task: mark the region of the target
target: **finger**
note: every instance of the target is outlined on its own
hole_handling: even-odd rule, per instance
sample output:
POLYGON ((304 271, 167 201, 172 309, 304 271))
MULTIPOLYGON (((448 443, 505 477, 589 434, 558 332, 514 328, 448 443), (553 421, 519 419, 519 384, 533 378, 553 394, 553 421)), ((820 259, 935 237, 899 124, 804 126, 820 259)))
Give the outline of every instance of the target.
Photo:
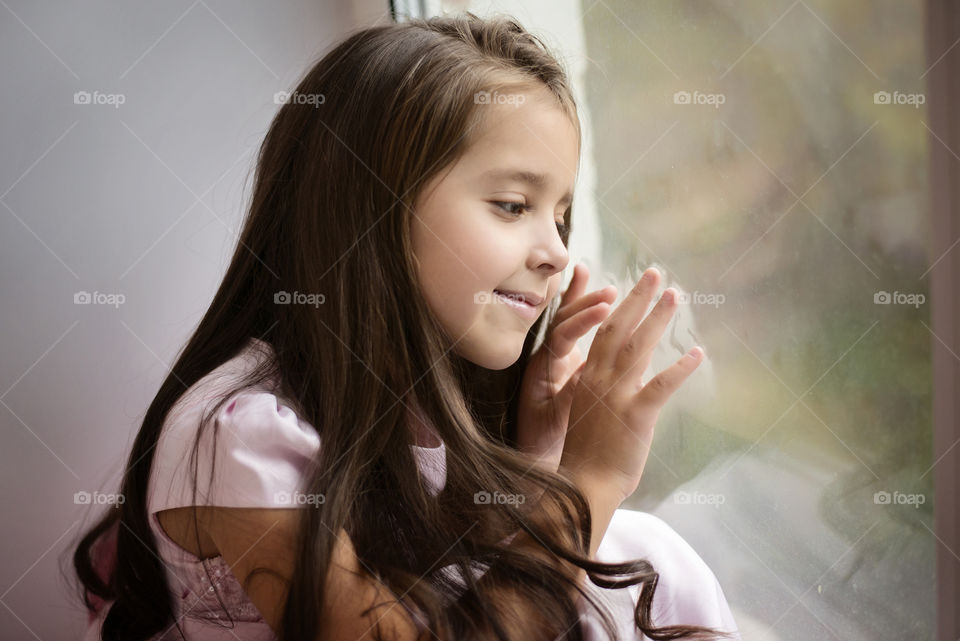
POLYGON ((668 399, 700 364, 705 356, 702 347, 694 347, 674 364, 650 380, 636 396, 642 407, 647 411, 659 412, 668 399))
POLYGON ((577 263, 574 267, 571 280, 561 299, 561 305, 573 300, 581 296, 585 290, 588 279, 588 269, 586 265, 582 263, 577 263))
POLYGON ((616 298, 617 291, 615 286, 611 285, 599 290, 596 290, 571 301, 560 307, 554 317, 554 324, 558 325, 582 310, 602 302, 612 305, 616 298))
POLYGON ((646 370, 652 358, 653 353, 677 307, 676 293, 673 288, 667 288, 652 310, 633 333, 617 355, 617 368, 626 376, 628 372, 638 380, 646 370))
POLYGON ((599 327, 587 358, 597 366, 609 369, 615 368, 618 353, 646 312, 659 283, 660 273, 654 268, 648 268, 644 273, 640 280, 633 286, 620 304, 599 327))
POLYGON ((587 333, 592 327, 606 318, 610 311, 610 306, 602 302, 594 306, 581 311, 554 327, 549 340, 549 345, 552 353, 559 358, 566 356, 576 345, 576 341, 587 333))

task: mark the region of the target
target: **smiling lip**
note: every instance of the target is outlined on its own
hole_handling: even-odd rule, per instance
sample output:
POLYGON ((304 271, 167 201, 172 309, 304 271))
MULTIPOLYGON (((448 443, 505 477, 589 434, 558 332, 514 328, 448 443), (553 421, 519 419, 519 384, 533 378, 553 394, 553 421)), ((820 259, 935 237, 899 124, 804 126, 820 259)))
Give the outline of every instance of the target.
POLYGON ((518 301, 526 304, 532 307, 538 307, 543 302, 544 298, 531 292, 519 292, 507 290, 497 289, 493 292, 503 295, 503 297, 518 301))
POLYGON ((528 321, 536 319, 540 313, 540 309, 539 305, 544 299, 529 293, 506 291, 508 290, 494 290, 494 294, 500 302, 514 311, 519 315, 528 321), (530 304, 539 300, 537 305, 530 304))

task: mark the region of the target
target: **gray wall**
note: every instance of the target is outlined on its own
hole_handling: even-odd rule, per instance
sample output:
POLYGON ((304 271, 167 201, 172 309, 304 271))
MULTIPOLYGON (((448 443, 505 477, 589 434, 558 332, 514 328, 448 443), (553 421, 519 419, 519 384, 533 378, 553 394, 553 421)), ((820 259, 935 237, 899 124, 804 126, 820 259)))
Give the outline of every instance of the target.
POLYGON ((292 88, 305 69, 351 28, 390 19, 387 0, 324 3, 297 0, 281 3, 198 0, 194 2, 36 2, 0 1, 0 262, 0 328, 0 426, 3 440, 0 491, 3 531, 0 574, 0 637, 9 641, 75 639, 82 637, 86 615, 72 597, 60 568, 69 569, 70 547, 102 508, 75 502, 76 492, 114 492, 133 436, 172 359, 204 311, 223 274, 247 200, 256 150, 277 107, 273 93, 292 88), (80 292, 90 293, 90 305, 74 302, 80 292), (89 92, 91 102, 75 101, 76 92, 89 92))

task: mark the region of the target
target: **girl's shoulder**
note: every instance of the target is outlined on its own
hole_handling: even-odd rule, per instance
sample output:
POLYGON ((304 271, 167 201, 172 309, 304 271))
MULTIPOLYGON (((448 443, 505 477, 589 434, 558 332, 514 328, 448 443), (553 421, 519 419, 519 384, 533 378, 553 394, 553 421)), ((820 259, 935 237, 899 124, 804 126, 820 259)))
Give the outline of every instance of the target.
POLYGON ((294 411, 294 404, 285 399, 271 382, 231 392, 241 377, 271 353, 269 344, 252 338, 243 351, 199 380, 184 393, 168 414, 161 431, 152 467, 148 507, 149 512, 192 505, 215 505, 225 507, 287 507, 302 484, 305 468, 315 457, 321 442, 317 430, 294 411), (198 431, 207 412, 227 394, 231 394, 202 430, 195 459, 191 460, 198 431), (196 469, 197 496, 194 501, 192 481, 196 469))
MULTIPOLYGON (((234 356, 203 376, 181 394, 175 403, 171 406, 163 425, 164 432, 187 425, 195 424, 200 418, 202 413, 211 407, 239 383, 241 379, 266 359, 271 359, 275 356, 270 344, 260 339, 250 338, 241 350, 234 356)), ((274 381, 266 381, 257 388, 248 388, 252 391, 273 391, 274 381)))

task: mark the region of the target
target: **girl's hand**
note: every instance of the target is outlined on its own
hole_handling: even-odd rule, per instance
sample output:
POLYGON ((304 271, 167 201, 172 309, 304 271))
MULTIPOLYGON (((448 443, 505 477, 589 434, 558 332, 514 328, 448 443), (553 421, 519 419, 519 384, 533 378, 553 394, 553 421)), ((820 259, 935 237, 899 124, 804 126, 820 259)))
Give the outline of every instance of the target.
POLYGON ((542 344, 531 356, 521 382, 517 432, 517 446, 551 471, 557 471, 563 450, 573 396, 584 363, 576 341, 607 316, 616 297, 616 288, 612 286, 583 295, 589 277, 586 265, 576 264, 569 286, 562 296, 560 305, 542 344))
POLYGON ((624 499, 637 490, 654 434, 654 423, 667 400, 696 368, 704 356, 702 349, 696 347, 674 364, 643 385, 642 377, 651 360, 654 351, 676 307, 675 290, 668 288, 648 316, 643 318, 658 286, 659 272, 650 268, 621 303, 598 328, 575 392, 570 413, 572 426, 566 437, 561 462, 564 471, 575 483, 584 477, 601 483, 624 499))

